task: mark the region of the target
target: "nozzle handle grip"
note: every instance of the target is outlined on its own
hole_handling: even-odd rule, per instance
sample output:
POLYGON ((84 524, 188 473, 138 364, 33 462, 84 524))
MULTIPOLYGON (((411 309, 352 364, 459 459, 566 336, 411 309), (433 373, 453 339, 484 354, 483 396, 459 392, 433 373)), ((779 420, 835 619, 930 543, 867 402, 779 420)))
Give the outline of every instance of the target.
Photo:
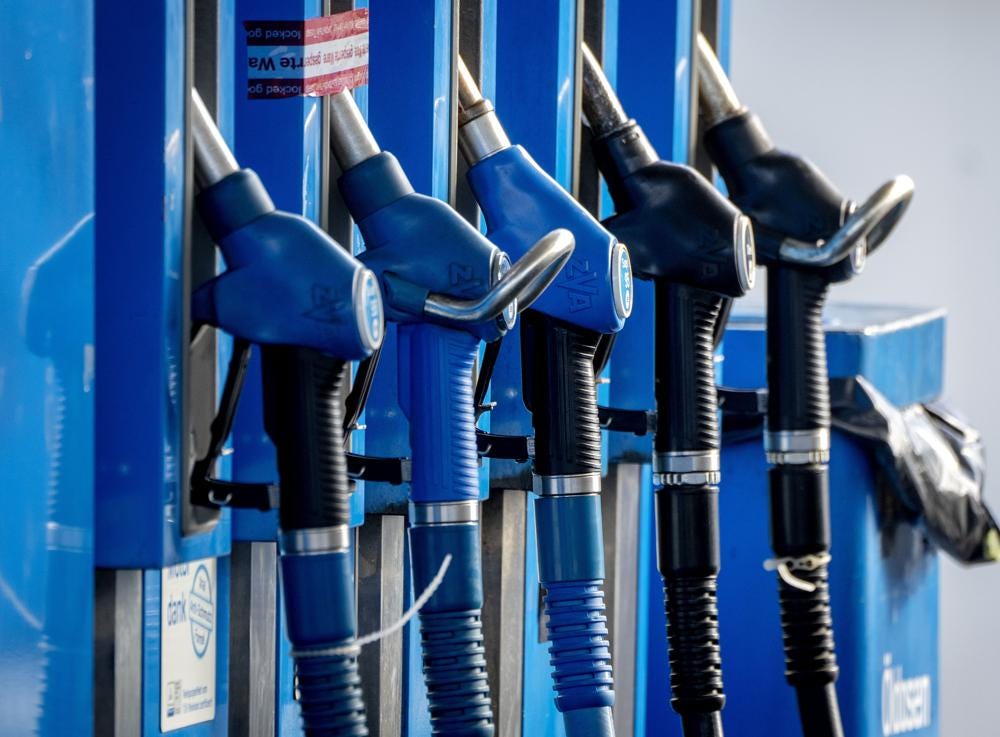
POLYGON ((655 340, 657 428, 654 443, 656 453, 704 451, 718 450, 720 442, 714 359, 714 334, 723 299, 716 294, 677 283, 657 282, 655 290, 655 340))
POLYGON ((281 491, 279 516, 282 530, 331 527, 350 524, 351 487, 348 479, 343 439, 343 393, 346 377, 346 362, 311 349, 268 345, 261 348, 264 394, 265 428, 276 448, 281 491))
POLYGON ((473 367, 480 343, 479 339, 463 330, 455 330, 428 323, 399 326, 399 391, 402 407, 410 422, 410 437, 412 456, 411 502, 423 503, 479 500, 478 464, 473 393, 473 367))
POLYGON ((822 317, 823 308, 828 291, 828 283, 824 273, 788 266, 773 265, 768 272, 767 299, 767 378, 769 390, 767 424, 768 432, 785 431, 828 430, 830 423, 830 406, 827 362, 822 317))
POLYGON ((536 448, 534 468, 537 475, 554 476, 601 473, 601 443, 594 372, 594 359, 601 334, 579 328, 529 309, 522 317, 522 382, 526 404, 532 416, 536 448))

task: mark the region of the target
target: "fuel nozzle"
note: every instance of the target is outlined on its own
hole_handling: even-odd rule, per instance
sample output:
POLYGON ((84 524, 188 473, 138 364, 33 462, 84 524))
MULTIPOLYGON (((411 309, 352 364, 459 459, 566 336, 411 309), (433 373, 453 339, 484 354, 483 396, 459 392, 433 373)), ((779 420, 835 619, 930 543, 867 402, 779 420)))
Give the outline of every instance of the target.
POLYGON ((592 145, 598 166, 606 181, 615 206, 615 214, 603 224, 621 240, 628 243, 636 276, 643 278, 684 284, 729 297, 740 297, 753 287, 756 265, 754 235, 750 220, 722 195, 705 177, 689 166, 662 161, 635 120, 629 119, 596 58, 588 47, 583 44, 583 112, 594 134, 592 145))
POLYGON ((228 269, 195 292, 192 311, 197 319, 214 324, 241 338, 261 344, 265 429, 276 448, 280 481, 279 536, 285 605, 305 735, 312 737, 334 733, 363 736, 368 733, 357 665, 354 574, 350 529, 351 489, 344 450, 343 421, 347 359, 366 357, 380 346, 384 334, 382 297, 374 274, 317 227, 301 216, 277 211, 259 178, 249 169, 240 169, 199 95, 192 89, 192 118, 197 176, 203 188, 196 202, 208 230, 223 252, 228 269))
POLYGON ((330 106, 333 151, 344 173, 339 182, 346 203, 364 235, 367 250, 360 258, 380 275, 384 287, 388 317, 397 322, 432 322, 465 329, 488 341, 501 336, 513 326, 517 312, 528 307, 543 292, 569 258, 574 246, 571 234, 555 228, 541 235, 515 264, 501 251, 443 202, 415 193, 394 155, 381 151, 350 93, 346 92, 331 97, 330 106), (410 220, 406 231, 388 226, 404 216, 410 220), (413 259, 413 243, 425 243, 420 259, 413 259))
POLYGON ((720 558, 718 502, 721 469, 713 342, 725 297, 741 297, 755 282, 755 247, 751 222, 694 168, 662 161, 635 120, 629 119, 594 54, 583 44, 583 111, 593 134, 591 145, 615 206, 615 214, 603 222, 610 231, 629 244, 637 276, 655 282, 655 388, 657 422, 654 440, 654 470, 658 566, 663 580, 673 709, 680 715, 686 737, 722 737, 721 711, 724 704, 716 595, 720 558))
POLYGON ((556 228, 565 228, 573 234, 576 246, 574 253, 548 290, 534 303, 535 310, 573 325, 603 333, 618 332, 632 309, 632 273, 628 249, 605 229, 539 166, 521 146, 511 144, 490 102, 484 99, 464 62, 459 59, 459 146, 469 165, 468 181, 485 217, 488 238, 513 256, 523 254, 538 238, 556 228))
POLYGON ((535 431, 534 478, 540 580, 546 591, 544 607, 549 623, 550 654, 556 702, 569 737, 612 735, 613 678, 603 598, 604 570, 600 499, 601 483, 600 432, 597 411, 593 364, 601 335, 619 331, 632 310, 632 268, 628 250, 529 157, 523 147, 511 144, 490 102, 484 99, 467 67, 459 60, 459 147, 469 164, 468 181, 485 217, 488 238, 511 254, 521 254, 536 238, 556 227, 571 231, 577 248, 550 288, 525 315, 520 329, 523 397, 535 431))
POLYGON ((389 153, 381 151, 349 92, 330 97, 332 148, 343 172, 338 185, 366 244, 361 259, 379 275, 385 293, 388 318, 399 324, 399 398, 410 425, 412 476, 410 499, 410 553, 414 587, 418 592, 430 586, 446 555, 452 562, 438 588, 420 612, 423 657, 433 735, 491 737, 494 727, 484 653, 481 614, 483 597, 480 555, 478 462, 472 376, 481 340, 496 340, 514 325, 518 309, 530 306, 563 267, 573 250, 573 236, 566 230, 552 228, 540 234, 512 266, 509 257, 444 202, 415 193, 399 162, 389 153))
POLYGON ((702 115, 708 127, 704 139, 705 148, 725 180, 731 198, 754 221, 760 258, 767 269, 767 361, 768 403, 764 444, 770 468, 771 538, 777 574, 787 681, 795 688, 804 737, 843 737, 843 729, 835 686, 838 670, 834 643, 829 585, 830 541, 828 466, 830 455, 830 403, 822 312, 830 284, 852 278, 863 268, 867 255, 881 244, 899 220, 913 196, 913 181, 902 175, 884 184, 860 206, 848 199, 808 160, 775 148, 759 119, 740 103, 708 41, 699 34, 697 46, 697 67, 702 115))
POLYGON ((211 236, 220 245, 228 269, 196 290, 191 308, 195 319, 212 324, 256 343, 295 345, 312 348, 343 359, 359 359, 371 354, 381 343, 384 330, 382 297, 374 274, 308 219, 277 210, 255 172, 240 168, 196 90, 192 90, 192 124, 197 178, 203 187, 197 198, 198 208, 211 236))
POLYGON ((771 141, 760 119, 741 103, 707 39, 699 33, 697 51, 700 110, 707 127, 704 139, 706 149, 726 182, 731 199, 753 219, 757 233, 761 263, 779 262, 811 269, 828 269, 829 281, 840 281, 860 271, 867 255, 874 251, 887 237, 909 205, 914 189, 913 181, 905 175, 897 176, 881 186, 861 205, 843 196, 829 179, 807 159, 777 149, 771 141))

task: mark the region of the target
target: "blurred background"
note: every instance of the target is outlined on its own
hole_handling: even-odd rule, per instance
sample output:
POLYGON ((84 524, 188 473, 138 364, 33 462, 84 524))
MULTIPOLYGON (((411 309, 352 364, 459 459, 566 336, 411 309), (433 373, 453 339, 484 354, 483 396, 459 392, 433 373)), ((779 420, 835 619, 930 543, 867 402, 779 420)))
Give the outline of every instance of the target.
MULTIPOLYGON (((831 3, 796 0, 754 0, 733 3, 732 76, 741 101, 760 115, 773 139, 789 150, 808 155, 848 195, 861 200, 892 174, 907 173, 918 187, 910 212, 889 244, 868 262, 864 276, 835 291, 834 301, 883 302, 948 308, 945 379, 948 399, 983 433, 990 459, 1000 458, 1000 393, 997 389, 1000 344, 989 339, 1000 313, 1000 184, 1000 152, 996 140, 1000 119, 998 92, 1000 4, 977 0, 841 0, 831 3)), ((951 736, 987 734, 996 717, 990 686, 1000 683, 995 670, 1000 654, 996 623, 1000 600, 1000 566, 963 570, 946 556, 941 556, 941 734, 951 736)), ((1000 490, 987 483, 987 500, 999 506, 1000 490)), ((763 301, 765 291, 758 285, 753 299, 763 301)))

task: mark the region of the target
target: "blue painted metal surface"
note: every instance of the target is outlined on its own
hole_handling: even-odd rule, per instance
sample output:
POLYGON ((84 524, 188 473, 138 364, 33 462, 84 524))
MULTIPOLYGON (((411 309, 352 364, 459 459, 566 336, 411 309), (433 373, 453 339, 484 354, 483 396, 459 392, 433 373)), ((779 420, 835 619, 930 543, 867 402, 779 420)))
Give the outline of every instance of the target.
POLYGON ((79 0, 63 0, 53 3, 6 3, 0 11, 0 97, 4 105, 0 128, 0 162, 17 183, 0 193, 0 362, 0 445, 3 449, 0 472, 4 511, 0 532, 0 701, 3 705, 0 735, 52 737, 69 733, 85 737, 92 732, 92 674, 94 367, 93 280, 94 233, 93 4, 79 0))
POLYGON ((102 353, 96 369, 96 424, 103 429, 96 439, 95 557, 97 566, 115 568, 157 567, 229 552, 229 514, 225 511, 212 531, 184 537, 181 527, 181 495, 187 477, 183 365, 189 337, 183 320, 186 284, 183 275, 183 248, 188 216, 185 108, 189 97, 187 73, 186 3, 180 0, 137 8, 118 0, 101 0, 96 7, 95 25, 96 119, 96 203, 103 217, 97 222, 96 285, 97 341, 102 353), (149 65, 121 64, 122 58, 148 58, 149 65))
MULTIPOLYGON (((837 685, 846 734, 874 737, 898 732, 883 730, 883 718, 891 721, 892 686, 902 680, 925 678, 931 700, 929 725, 905 733, 923 737, 938 734, 938 563, 936 553, 919 530, 902 521, 891 531, 881 529, 871 459, 855 441, 834 431, 830 470, 832 535, 831 594, 841 674, 837 685)), ((761 562, 772 556, 768 534, 767 469, 760 439, 724 446, 722 454, 722 569, 719 588, 720 621, 728 702, 724 714, 728 731, 753 732, 762 714, 777 715, 769 721, 770 733, 779 737, 799 735, 794 694, 785 683, 774 574, 762 571, 761 562)), ((865 305, 827 310, 827 347, 831 376, 863 375, 898 406, 936 398, 942 387, 944 317, 942 312, 865 305)), ((736 386, 758 386, 764 383, 764 330, 760 316, 738 316, 727 333, 727 383, 736 386)))
MULTIPOLYGON (((189 100, 188 51, 189 4, 180 0, 136 9, 116 0, 100 0, 95 14, 97 135, 96 201, 102 217, 97 221, 96 286, 97 339, 100 352, 96 373, 96 426, 102 428, 96 443, 95 563, 100 567, 143 568, 143 651, 132 656, 142 658, 142 735, 160 735, 161 653, 161 619, 159 587, 162 566, 218 555, 214 631, 217 662, 214 719, 172 732, 179 735, 225 735, 227 731, 228 615, 230 520, 226 511, 212 531, 186 536, 182 533, 180 496, 186 484, 188 439, 185 428, 184 354, 190 338, 182 319, 189 286, 184 278, 184 242, 190 217, 186 109, 189 100), (121 63, 122 55, 147 59, 149 64, 132 66, 121 63)), ((219 123, 225 135, 232 135, 230 56, 220 58, 219 123)), ((228 0, 219 4, 219 38, 232 37, 232 12, 228 0)), ((230 344, 222 338, 219 357, 225 362, 230 344)))

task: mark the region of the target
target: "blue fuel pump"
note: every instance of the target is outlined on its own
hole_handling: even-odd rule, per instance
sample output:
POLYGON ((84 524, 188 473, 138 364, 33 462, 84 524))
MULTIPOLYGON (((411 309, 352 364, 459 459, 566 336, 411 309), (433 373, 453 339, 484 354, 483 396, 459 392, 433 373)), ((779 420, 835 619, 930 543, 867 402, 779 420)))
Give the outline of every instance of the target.
POLYGON ((423 661, 433 735, 490 737, 494 733, 481 620, 483 601, 480 549, 478 461, 473 395, 473 368, 481 341, 495 341, 514 326, 518 309, 530 305, 561 270, 573 251, 573 236, 563 229, 547 233, 512 266, 508 257, 442 201, 416 193, 396 159, 380 149, 349 92, 330 97, 332 148, 343 172, 338 185, 366 245, 360 259, 378 275, 385 294, 387 319, 399 324, 399 396, 410 425, 412 480, 409 510, 412 581, 416 592, 428 589, 447 555, 452 559, 442 581, 420 612, 423 661))
POLYGON ((714 350, 725 299, 742 296, 754 286, 755 248, 751 222, 698 172, 687 166, 661 161, 637 122, 628 118, 595 56, 583 45, 584 113, 593 132, 592 147, 615 207, 615 214, 604 222, 611 232, 630 244, 637 276, 655 283, 655 360, 656 412, 654 456, 658 565, 664 584, 672 700, 687 737, 721 737, 724 697, 718 623, 717 584, 720 562, 718 495, 721 476, 714 350))
POLYGON ((202 187, 196 203, 209 232, 223 252, 228 269, 195 292, 192 309, 194 317, 262 347, 265 427, 277 450, 281 492, 279 508, 281 557, 289 637, 293 646, 300 703, 306 734, 366 735, 367 730, 357 668, 354 577, 349 531, 351 494, 344 451, 342 393, 347 360, 365 358, 380 346, 384 331, 382 299, 375 276, 322 231, 304 217, 277 211, 258 177, 250 170, 240 169, 196 91, 192 92, 196 171, 202 187))
POLYGON ((757 117, 741 105, 707 39, 699 35, 697 63, 702 116, 706 125, 704 145, 725 181, 732 201, 751 217, 757 229, 760 259, 768 271, 767 318, 767 366, 768 400, 764 445, 770 468, 771 535, 778 581, 787 681, 795 688, 804 737, 843 737, 843 726, 834 684, 838 674, 829 591, 830 525, 829 515, 830 401, 822 313, 829 285, 851 279, 862 270, 867 256, 884 241, 907 207, 914 191, 911 179, 901 175, 882 186, 860 206, 840 194, 832 183, 810 162, 775 148, 757 117))
POLYGON ((522 253, 539 236, 556 227, 567 228, 577 239, 574 255, 552 285, 525 316, 522 326, 522 383, 535 434, 534 474, 539 577, 546 590, 545 602, 556 705, 563 716, 566 733, 572 737, 614 735, 612 712, 614 689, 603 588, 605 574, 600 500, 601 482, 601 445, 595 389, 595 359, 602 337, 619 331, 632 308, 632 272, 628 250, 533 161, 524 149, 510 143, 489 101, 484 99, 467 68, 460 60, 459 105, 459 146, 469 165, 468 180, 485 217, 488 238, 512 254, 522 253))

